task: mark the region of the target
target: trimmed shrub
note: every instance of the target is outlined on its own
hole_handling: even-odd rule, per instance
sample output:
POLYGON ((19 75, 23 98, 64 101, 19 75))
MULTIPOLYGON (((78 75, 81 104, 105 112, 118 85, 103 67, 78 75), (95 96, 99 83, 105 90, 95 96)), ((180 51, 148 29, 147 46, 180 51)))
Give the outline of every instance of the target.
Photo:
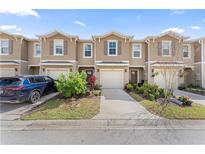
POLYGON ((102 95, 101 94, 101 90, 94 90, 92 91, 93 95, 98 96, 102 95))
POLYGON ((80 72, 82 73, 76 72, 72 72, 68 73, 66 75, 62 74, 59 76, 56 82, 57 88, 60 93, 65 97, 79 97, 81 95, 86 94, 87 88, 87 82, 86 80, 87 76, 85 72, 80 72))
POLYGON ((97 84, 94 86, 94 90, 102 90, 102 85, 97 84))
POLYGON ((89 77, 88 80, 88 84, 90 88, 91 92, 93 90, 95 85, 96 79, 97 78, 93 75, 89 77))
POLYGON ((130 83, 129 83, 125 85, 125 90, 129 91, 133 91, 134 88, 132 84, 130 83))

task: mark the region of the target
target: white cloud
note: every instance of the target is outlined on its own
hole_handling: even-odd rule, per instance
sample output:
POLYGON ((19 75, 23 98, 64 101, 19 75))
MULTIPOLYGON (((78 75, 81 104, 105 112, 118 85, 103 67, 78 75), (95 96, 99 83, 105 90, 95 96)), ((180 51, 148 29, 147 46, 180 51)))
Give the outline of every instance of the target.
POLYGON ((22 35, 21 34, 20 32, 16 32, 12 34, 18 35, 22 35))
POLYGON ((190 28, 196 30, 200 30, 202 28, 198 26, 190 26, 190 28))
POLYGON ((81 26, 86 27, 86 24, 82 22, 78 21, 75 21, 72 23, 77 24, 81 26))
POLYGON ((175 27, 171 27, 173 28, 169 28, 162 31, 162 33, 169 32, 167 31, 172 31, 178 33, 183 33, 185 30, 181 28, 175 27))
POLYGON ((22 28, 16 28, 16 31, 22 31, 22 28))
POLYGON ((172 15, 180 15, 185 13, 187 11, 183 10, 171 10, 173 11, 169 14, 172 15))
POLYGON ((0 30, 4 30, 2 31, 6 30, 10 30, 15 29, 18 27, 15 25, 0 25, 0 30))
POLYGON ((37 11, 30 9, 0 9, 0 13, 5 14, 11 14, 19 16, 31 16, 40 17, 38 13, 37 12, 37 11))
POLYGON ((7 31, 14 30, 20 32, 18 31, 22 31, 22 28, 20 28, 15 25, 0 25, 0 30, 3 31, 7 31))

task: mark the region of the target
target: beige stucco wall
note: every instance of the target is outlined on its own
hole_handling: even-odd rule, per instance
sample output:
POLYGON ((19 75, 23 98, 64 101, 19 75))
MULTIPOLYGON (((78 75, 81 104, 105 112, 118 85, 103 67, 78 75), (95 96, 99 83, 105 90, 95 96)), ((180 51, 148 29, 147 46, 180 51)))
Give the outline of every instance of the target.
POLYGON ((21 42, 20 38, 17 38, 17 40, 12 36, 2 33, 0 35, 0 39, 6 39, 13 40, 13 53, 9 55, 0 55, 0 60, 20 60, 21 54, 20 55, 21 51, 20 53, 21 47, 21 43, 19 42, 21 42))
POLYGON ((72 39, 68 37, 66 37, 60 34, 57 34, 53 36, 45 39, 42 39, 41 43, 42 47, 42 53, 41 60, 76 60, 76 51, 77 45, 75 44, 77 44, 74 38, 72 39), (67 55, 59 56, 55 56, 50 54, 50 41, 53 41, 55 39, 62 39, 67 41, 68 43, 68 48, 67 46, 68 52, 67 50, 67 55))
POLYGON ((129 45, 131 46, 129 52, 130 52, 129 55, 130 58, 129 59, 130 65, 137 65, 135 66, 140 65, 145 65, 145 56, 146 44, 143 42, 133 42, 129 45), (133 58, 133 44, 141 44, 142 49, 142 53, 141 58, 133 58))
POLYGON ((95 50, 94 46, 94 43, 93 43, 90 41, 86 41, 82 42, 78 42, 77 45, 77 57, 78 65, 94 65, 94 55, 95 57, 94 53, 95 55, 94 50, 95 50), (83 47, 85 43, 92 43, 92 58, 84 58, 84 51, 83 47))
POLYGON ((29 65, 39 65, 40 59, 40 57, 35 57, 35 51, 34 47, 35 43, 40 43, 37 41, 32 41, 28 43, 28 57, 29 65))
POLYGON ((104 38, 99 39, 101 40, 97 39, 96 38, 95 44, 96 42, 96 59, 97 61, 106 60, 116 61, 117 60, 123 60, 128 61, 129 59, 129 55, 130 57, 129 53, 130 53, 129 51, 131 50, 131 46, 129 45, 132 43, 127 40, 126 42, 125 39, 122 38, 114 35, 111 35, 104 38), (115 56, 110 56, 104 55, 104 41, 108 41, 109 40, 114 40, 121 41, 121 55, 115 56))
POLYGON ((21 55, 21 60, 28 61, 28 41, 24 40, 22 40, 21 47, 21 53, 20 51, 21 55))
POLYGON ((166 36, 163 36, 159 38, 155 39, 151 39, 150 42, 150 61, 183 61, 182 54, 181 50, 179 49, 182 49, 182 41, 180 41, 177 39, 168 35, 164 35, 166 36), (161 42, 162 40, 169 41, 175 41, 176 43, 176 49, 175 56, 158 56, 158 42, 161 42))
POLYGON ((28 75, 29 73, 28 66, 28 62, 21 61, 20 64, 19 70, 20 68, 19 73, 22 75, 28 75))
POLYGON ((200 42, 195 42, 193 43, 194 49, 194 54, 195 52, 194 57, 194 62, 200 62, 201 60, 201 44, 198 43, 200 42))

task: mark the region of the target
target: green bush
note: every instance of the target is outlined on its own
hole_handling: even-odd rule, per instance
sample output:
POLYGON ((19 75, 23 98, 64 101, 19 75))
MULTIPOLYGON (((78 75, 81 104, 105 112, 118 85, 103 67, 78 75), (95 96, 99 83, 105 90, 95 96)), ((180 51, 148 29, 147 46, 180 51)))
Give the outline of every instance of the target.
POLYGON ((59 76, 56 82, 57 88, 59 92, 63 94, 64 97, 77 97, 86 93, 87 87, 87 82, 86 80, 87 76, 85 72, 71 72, 69 73, 65 74, 67 75, 62 74, 59 76))
POLYGON ((102 90, 102 85, 97 84, 94 86, 94 90, 102 90))
POLYGON ((192 102, 188 96, 181 96, 177 99, 183 103, 182 105, 185 106, 191 106, 193 102, 192 102))
POLYGON ((160 88, 157 85, 145 83, 140 87, 137 87, 135 90, 136 93, 141 94, 146 98, 150 100, 154 100, 160 98, 164 98, 168 96, 171 96, 171 93, 170 92, 166 92, 164 89, 160 88))
POLYGON ((132 84, 130 83, 129 83, 125 85, 125 89, 128 91, 133 91, 134 88, 132 84))
POLYGON ((93 95, 98 96, 102 95, 101 94, 101 90, 94 90, 92 91, 93 95))

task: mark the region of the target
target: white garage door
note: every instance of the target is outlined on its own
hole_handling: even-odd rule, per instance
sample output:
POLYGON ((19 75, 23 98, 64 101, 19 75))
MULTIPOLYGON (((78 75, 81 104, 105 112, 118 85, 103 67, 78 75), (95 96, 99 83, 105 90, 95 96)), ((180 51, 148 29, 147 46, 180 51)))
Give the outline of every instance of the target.
POLYGON ((15 69, 13 68, 0 68, 0 77, 10 77, 15 76, 15 69))
POLYGON ((100 83, 102 86, 102 88, 118 88, 122 89, 123 87, 123 70, 100 70, 100 83))
POLYGON ((171 84, 171 86, 173 89, 177 89, 178 87, 178 73, 177 75, 176 71, 166 71, 166 76, 164 72, 163 71, 163 74, 161 70, 156 70, 156 72, 160 73, 154 77, 154 81, 156 85, 157 84, 159 87, 164 88, 167 86, 168 88, 171 84))
POLYGON ((57 79, 58 78, 60 74, 67 74, 68 72, 68 70, 61 70, 55 69, 57 70, 51 69, 53 70, 48 69, 47 71, 47 75, 54 79, 57 79))

